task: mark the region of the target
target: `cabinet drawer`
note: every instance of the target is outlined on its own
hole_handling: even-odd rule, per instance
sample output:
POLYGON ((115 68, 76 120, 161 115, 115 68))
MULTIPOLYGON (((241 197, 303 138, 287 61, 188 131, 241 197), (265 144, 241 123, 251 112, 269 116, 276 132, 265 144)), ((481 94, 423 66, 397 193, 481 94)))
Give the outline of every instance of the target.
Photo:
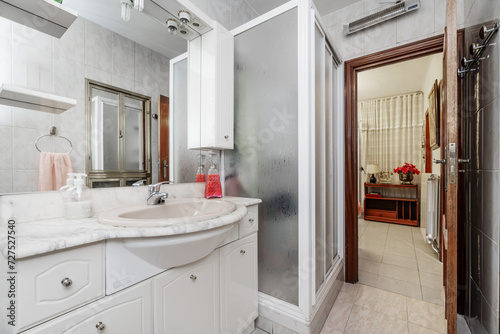
POLYGON ((62 316, 24 332, 23 334, 90 334, 94 333, 119 334, 131 333, 136 334, 152 334, 151 284, 151 280, 138 284, 125 290, 99 300, 89 305, 80 308, 62 316))
POLYGON ((379 217, 392 218, 396 219, 397 217, 397 212, 395 211, 384 210, 372 209, 366 209, 365 216, 372 216, 379 217))
POLYGON ((247 214, 240 220, 239 225, 239 237, 240 239, 253 233, 258 231, 258 205, 252 205, 248 207, 247 208, 247 214))
POLYGON ((103 253, 103 243, 68 249, 19 260, 18 265, 18 290, 19 312, 18 323, 20 331, 30 326, 89 302, 98 298, 104 296, 103 253))

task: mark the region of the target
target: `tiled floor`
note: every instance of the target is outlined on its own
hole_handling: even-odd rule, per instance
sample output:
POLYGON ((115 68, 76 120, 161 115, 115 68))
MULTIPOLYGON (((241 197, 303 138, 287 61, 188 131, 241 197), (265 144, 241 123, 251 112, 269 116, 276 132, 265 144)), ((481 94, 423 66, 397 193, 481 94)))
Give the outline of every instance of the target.
POLYGON ((351 333, 366 334, 370 333, 385 334, 395 333, 422 334, 430 334, 445 333, 444 306, 438 305, 369 286, 362 284, 353 284, 345 283, 334 305, 320 334, 332 334, 351 333))
POLYGON ((360 220, 358 224, 359 238, 359 282, 364 284, 400 294, 416 299, 440 305, 444 305, 444 294, 442 286, 442 264, 438 261, 436 253, 432 249, 424 240, 420 228, 400 225, 360 220))

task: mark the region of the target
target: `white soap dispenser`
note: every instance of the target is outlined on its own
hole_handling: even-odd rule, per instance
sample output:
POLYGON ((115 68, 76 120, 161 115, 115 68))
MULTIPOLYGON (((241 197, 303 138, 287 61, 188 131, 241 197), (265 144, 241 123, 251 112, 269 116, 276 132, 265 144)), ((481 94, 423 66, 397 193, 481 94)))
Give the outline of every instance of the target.
POLYGON ((74 173, 66 173, 68 174, 68 178, 66 180, 66 185, 60 188, 61 193, 62 193, 64 197, 66 192, 74 186, 74 182, 76 174, 74 173))
POLYGON ((90 189, 85 185, 85 179, 88 175, 81 173, 75 175, 74 186, 68 190, 69 195, 65 201, 65 215, 66 219, 76 219, 87 218, 92 216, 92 205, 90 189))

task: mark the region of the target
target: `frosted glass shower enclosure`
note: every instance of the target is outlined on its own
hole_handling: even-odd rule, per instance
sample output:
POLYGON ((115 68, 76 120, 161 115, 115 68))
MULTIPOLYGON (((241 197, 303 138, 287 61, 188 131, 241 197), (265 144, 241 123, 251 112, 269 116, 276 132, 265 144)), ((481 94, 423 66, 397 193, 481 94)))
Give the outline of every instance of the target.
POLYGON ((290 2, 232 31, 235 37, 235 149, 224 151, 225 195, 254 197, 263 199, 259 209, 259 308, 260 316, 300 333, 310 333, 313 327, 320 319, 326 305, 334 300, 343 279, 343 255, 339 230, 342 226, 337 193, 344 193, 336 180, 339 174, 338 166, 343 163, 343 155, 341 134, 336 129, 336 124, 343 123, 337 99, 338 65, 340 61, 316 17, 312 2, 306 0, 290 2))

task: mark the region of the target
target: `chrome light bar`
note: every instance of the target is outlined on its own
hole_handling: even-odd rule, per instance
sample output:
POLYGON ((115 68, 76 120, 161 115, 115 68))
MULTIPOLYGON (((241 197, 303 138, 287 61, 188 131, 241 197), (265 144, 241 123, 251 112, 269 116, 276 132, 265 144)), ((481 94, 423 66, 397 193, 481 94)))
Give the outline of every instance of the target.
POLYGON ((420 0, 407 0, 396 4, 396 5, 386 8, 380 11, 349 23, 344 25, 344 33, 347 35, 364 29, 396 17, 420 8, 420 0))

